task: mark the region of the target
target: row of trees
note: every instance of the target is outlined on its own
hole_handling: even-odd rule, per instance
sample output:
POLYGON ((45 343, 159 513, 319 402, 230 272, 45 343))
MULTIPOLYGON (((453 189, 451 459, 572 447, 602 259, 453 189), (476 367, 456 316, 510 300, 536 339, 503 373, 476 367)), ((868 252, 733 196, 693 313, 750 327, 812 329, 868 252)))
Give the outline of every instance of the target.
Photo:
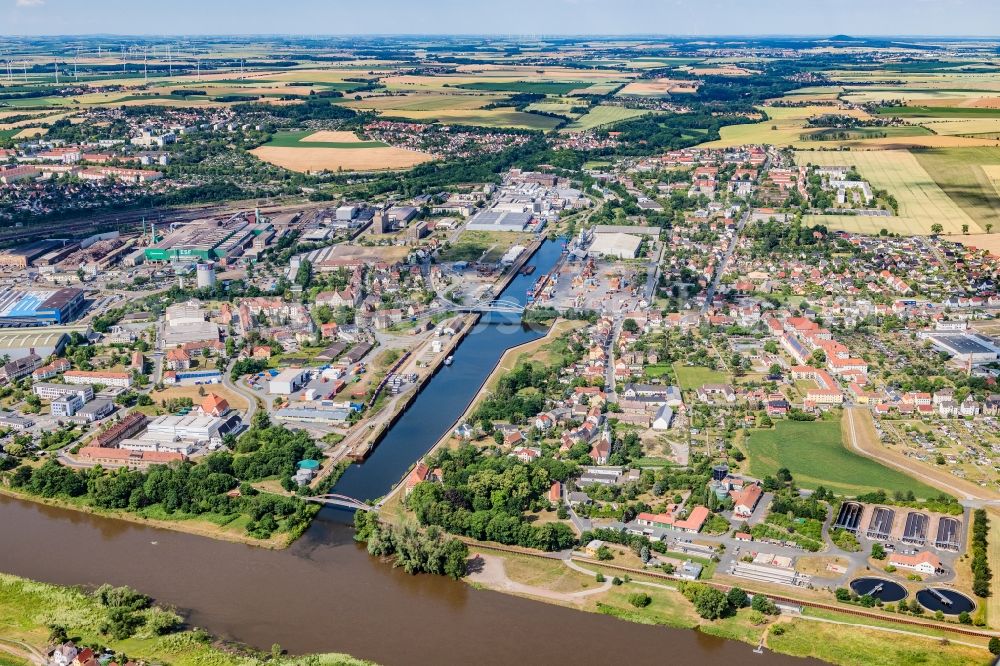
POLYGON ((987 536, 989 528, 989 522, 985 509, 976 509, 973 515, 972 538, 972 558, 971 567, 973 575, 973 593, 984 598, 991 594, 991 571, 987 556, 987 536))

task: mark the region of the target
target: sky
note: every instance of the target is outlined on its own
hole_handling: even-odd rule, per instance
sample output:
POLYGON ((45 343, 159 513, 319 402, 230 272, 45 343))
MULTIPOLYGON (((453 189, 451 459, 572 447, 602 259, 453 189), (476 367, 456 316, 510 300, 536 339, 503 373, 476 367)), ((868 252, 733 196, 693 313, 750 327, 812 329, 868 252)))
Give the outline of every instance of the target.
POLYGON ((739 35, 934 35, 987 36, 1000 34, 1000 2, 996 0, 333 0, 89 0, 0 0, 0 35, 52 35, 117 34, 140 35, 275 34, 345 35, 350 34, 468 34, 531 35, 584 34, 739 35))

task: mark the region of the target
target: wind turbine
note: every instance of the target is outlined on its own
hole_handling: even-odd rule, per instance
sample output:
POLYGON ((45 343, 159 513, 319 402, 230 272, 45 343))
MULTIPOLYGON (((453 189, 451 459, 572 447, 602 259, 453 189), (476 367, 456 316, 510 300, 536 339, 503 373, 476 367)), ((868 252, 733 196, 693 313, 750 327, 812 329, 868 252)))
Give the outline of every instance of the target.
POLYGON ((59 69, 58 62, 54 62, 55 78, 55 82, 57 86, 59 83, 59 69))
POLYGON ((125 45, 122 45, 121 48, 122 59, 123 73, 127 75, 127 68, 126 49, 125 45))
POLYGON ((74 56, 73 66, 74 75, 74 79, 78 80, 78 73, 77 66, 80 48, 76 46, 76 52, 74 56))
POLYGON ((172 76, 172 58, 170 44, 166 45, 168 65, 168 73, 171 78, 172 76))
POLYGON ((147 49, 145 46, 143 49, 143 61, 144 81, 148 81, 148 77, 147 54, 147 49))
POLYGON ((26 84, 27 82, 27 64, 26 60, 22 60, 23 76, 23 80, 26 84))

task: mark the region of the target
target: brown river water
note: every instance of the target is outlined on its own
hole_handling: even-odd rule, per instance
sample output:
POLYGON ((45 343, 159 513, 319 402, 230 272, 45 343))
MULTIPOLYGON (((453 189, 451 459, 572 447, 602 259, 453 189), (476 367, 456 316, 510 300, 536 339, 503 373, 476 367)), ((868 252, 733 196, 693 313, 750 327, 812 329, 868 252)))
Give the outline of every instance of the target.
POLYGON ((369 556, 337 513, 325 510, 304 537, 287 550, 272 551, 119 521, 0 496, 0 571, 57 584, 95 586, 105 583, 131 586, 184 613, 190 625, 202 627, 220 637, 267 649, 275 642, 291 652, 344 652, 386 665, 491 664, 730 664, 745 660, 770 665, 821 663, 772 654, 755 655, 747 644, 722 640, 693 631, 642 625, 471 587, 442 577, 426 575, 411 576, 369 556))

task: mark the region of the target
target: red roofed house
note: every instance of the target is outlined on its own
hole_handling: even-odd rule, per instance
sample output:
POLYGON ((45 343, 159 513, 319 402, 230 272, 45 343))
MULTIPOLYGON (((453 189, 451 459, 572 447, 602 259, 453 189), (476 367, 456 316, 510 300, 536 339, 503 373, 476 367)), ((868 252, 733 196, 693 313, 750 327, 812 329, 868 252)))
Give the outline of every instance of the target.
POLYGON ((751 516, 759 501, 762 495, 762 489, 759 485, 753 484, 747 484, 739 491, 733 491, 731 495, 734 501, 734 506, 733 515, 738 518, 745 519, 751 516))
POLYGON ((927 575, 932 575, 941 570, 942 570, 942 564, 938 557, 929 551, 924 551, 914 555, 906 555, 899 553, 894 553, 889 556, 888 563, 899 568, 906 568, 927 575))
POLYGON ((413 469, 408 476, 405 483, 405 492, 408 496, 418 484, 424 481, 429 481, 436 482, 441 480, 443 471, 439 468, 432 470, 421 460, 413 469))
POLYGON ((215 417, 221 417, 230 411, 230 407, 226 399, 219 396, 213 393, 209 393, 204 399, 199 408, 203 414, 215 417))
POLYGON ((675 506, 671 512, 662 514, 640 513, 636 518, 636 522, 639 526, 672 529, 692 533, 696 533, 700 531, 710 512, 706 507, 699 506, 692 509, 687 518, 678 520, 674 513, 680 508, 675 506))

